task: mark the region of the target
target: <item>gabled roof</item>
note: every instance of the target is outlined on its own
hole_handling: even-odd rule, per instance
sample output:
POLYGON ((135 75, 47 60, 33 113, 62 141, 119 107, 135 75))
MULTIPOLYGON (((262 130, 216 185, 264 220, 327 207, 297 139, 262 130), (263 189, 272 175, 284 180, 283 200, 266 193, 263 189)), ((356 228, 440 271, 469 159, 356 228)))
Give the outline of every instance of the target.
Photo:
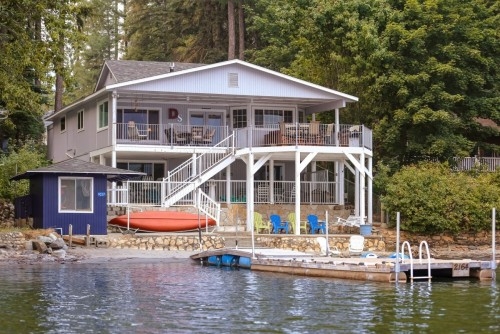
POLYGON ((237 59, 206 65, 194 66, 190 68, 185 68, 182 72, 178 73, 178 71, 162 73, 162 74, 140 78, 115 84, 111 84, 106 86, 107 89, 112 89, 130 86, 171 77, 195 72, 204 71, 215 68, 227 66, 232 64, 236 64, 250 68, 284 79, 331 94, 342 98, 348 102, 353 102, 358 101, 357 97, 331 89, 300 79, 265 68, 237 59))
POLYGON ((150 61, 121 60, 107 60, 102 67, 94 92, 104 87, 106 83, 106 79, 109 75, 115 84, 156 76, 163 74, 182 71, 193 68, 204 66, 206 64, 190 63, 160 62, 150 61))
POLYGON ((15 180, 28 179, 35 175, 42 174, 73 174, 81 176, 98 175, 107 175, 108 181, 114 182, 121 180, 125 180, 145 175, 145 173, 111 167, 97 164, 73 158, 49 166, 37 168, 37 169, 27 171, 23 174, 19 174, 11 178, 11 180, 15 180))

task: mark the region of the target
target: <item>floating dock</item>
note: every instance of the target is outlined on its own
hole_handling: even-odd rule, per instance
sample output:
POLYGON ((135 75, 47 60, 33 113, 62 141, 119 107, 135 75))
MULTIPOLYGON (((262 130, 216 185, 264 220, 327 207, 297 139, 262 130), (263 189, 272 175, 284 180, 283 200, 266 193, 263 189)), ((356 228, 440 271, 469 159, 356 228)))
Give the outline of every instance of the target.
POLYGON ((486 261, 466 259, 457 260, 423 259, 398 259, 392 258, 370 257, 336 257, 316 255, 296 251, 277 249, 257 248, 253 250, 245 248, 224 248, 215 250, 211 250, 192 255, 191 258, 204 264, 248 269, 262 271, 284 273, 295 275, 348 279, 383 282, 405 282, 424 279, 429 281, 434 277, 465 278, 469 277, 476 278, 483 281, 495 279, 495 269, 499 261, 486 261))

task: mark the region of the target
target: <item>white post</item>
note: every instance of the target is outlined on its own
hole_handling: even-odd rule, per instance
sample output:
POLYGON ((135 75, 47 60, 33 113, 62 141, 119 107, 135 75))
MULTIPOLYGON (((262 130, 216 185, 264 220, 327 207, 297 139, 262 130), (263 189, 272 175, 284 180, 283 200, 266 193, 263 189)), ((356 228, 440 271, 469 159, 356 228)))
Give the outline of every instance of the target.
POLYGON ((329 234, 328 228, 329 230, 328 217, 328 210, 326 210, 325 213, 325 225, 326 249, 326 256, 329 256, 330 251, 329 250, 329 234))
POLYGON ((300 235, 300 196, 301 192, 300 187, 300 152, 296 149, 295 156, 295 227, 294 225, 295 233, 296 235, 300 235))
POLYGON ((396 283, 398 283, 399 279, 400 266, 399 261, 400 253, 399 249, 400 239, 400 212, 397 212, 396 221, 396 260, 395 267, 396 279, 396 283))
MULTIPOLYGON (((112 95, 111 118, 112 116, 111 133, 111 141, 112 145, 111 160, 111 167, 116 168, 116 152, 117 130, 117 123, 116 125, 117 117, 117 101, 118 95, 116 91, 113 91, 112 95)), ((116 182, 112 182, 112 200, 111 198, 112 203, 116 203, 116 182)))
POLYGON ((491 267, 494 273, 495 273, 496 265, 496 220, 496 210, 494 207, 492 210, 492 262, 491 267))
POLYGON ((367 213, 368 219, 367 224, 372 225, 373 221, 373 179, 372 181, 373 174, 373 169, 372 164, 373 160, 372 157, 368 157, 368 170, 370 174, 372 177, 368 177, 367 184, 368 182, 367 188, 368 186, 367 193, 367 205, 367 213))

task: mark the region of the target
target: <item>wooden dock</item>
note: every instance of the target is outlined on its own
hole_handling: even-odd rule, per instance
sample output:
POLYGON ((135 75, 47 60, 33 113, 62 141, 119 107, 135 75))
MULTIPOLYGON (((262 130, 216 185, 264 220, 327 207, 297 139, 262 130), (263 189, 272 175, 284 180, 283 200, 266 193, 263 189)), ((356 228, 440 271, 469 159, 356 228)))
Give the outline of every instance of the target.
POLYGON ((494 280, 496 272, 493 268, 497 267, 498 262, 464 259, 451 260, 429 259, 406 259, 400 260, 398 273, 396 259, 388 258, 336 257, 316 255, 295 251, 278 249, 258 248, 253 250, 249 248, 224 248, 222 249, 206 251, 192 255, 191 258, 204 264, 239 267, 248 268, 252 270, 285 273, 296 275, 387 282, 405 282, 417 280, 430 280, 434 277, 464 278, 469 277, 476 278, 480 280, 494 280))

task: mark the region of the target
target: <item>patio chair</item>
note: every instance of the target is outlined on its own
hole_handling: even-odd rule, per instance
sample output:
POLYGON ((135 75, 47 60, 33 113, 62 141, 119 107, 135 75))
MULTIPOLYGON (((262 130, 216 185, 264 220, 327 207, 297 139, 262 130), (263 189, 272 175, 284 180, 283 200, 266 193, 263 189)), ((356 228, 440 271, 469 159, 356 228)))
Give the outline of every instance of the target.
POLYGON ((276 214, 272 214, 270 217, 271 222, 272 226, 272 233, 277 234, 283 232, 288 234, 289 232, 289 222, 283 221, 282 221, 280 216, 276 214))
POLYGON ((350 237, 348 251, 349 249, 349 255, 359 255, 363 252, 364 246, 364 237, 360 235, 354 235, 350 237))
POLYGON ((320 144, 322 143, 321 139, 320 130, 320 122, 318 121, 311 121, 309 127, 309 144, 316 145, 316 144, 320 144))
POLYGON ((203 136, 202 140, 203 144, 207 146, 212 144, 213 138, 215 134, 216 130, 214 129, 207 129, 207 130, 203 136))
POLYGON ((184 145, 187 143, 188 143, 189 138, 185 133, 181 133, 177 130, 174 129, 173 131, 174 135, 174 143, 177 144, 184 145))
POLYGON ((269 187, 264 185, 259 185, 257 188, 257 202, 261 203, 265 203, 269 201, 269 187))
POLYGON ((256 212, 254 212, 254 228, 257 233, 259 233, 267 231, 268 234, 272 233, 271 232, 271 223, 268 221, 264 221, 262 216, 260 213, 256 212))
POLYGON ((312 214, 311 214, 307 216, 310 228, 310 233, 312 234, 321 233, 326 234, 326 229, 325 222, 322 222, 318 221, 318 217, 316 215, 312 214))
POLYGON ((191 142, 196 143, 194 144, 199 144, 203 142, 203 127, 201 126, 193 126, 191 129, 191 142))
POLYGON ((130 139, 137 140, 148 139, 149 134, 149 130, 139 130, 137 126, 134 121, 129 121, 128 124, 127 132, 129 140, 130 139))
POLYGON ((280 194, 276 194, 275 196, 275 200, 276 202, 285 203, 294 203, 295 201, 295 185, 289 190, 285 190, 280 194))
POLYGON ((335 144, 334 141, 334 128, 335 124, 333 123, 327 125, 325 134, 324 135, 324 140, 326 144, 335 144))
MULTIPOLYGON (((295 212, 292 212, 288 214, 287 218, 290 224, 290 232, 293 233, 296 224, 296 220, 295 217, 296 217, 295 212)), ((300 226, 299 226, 301 234, 303 230, 304 234, 307 234, 308 230, 307 225, 307 221, 300 221, 300 226)))

